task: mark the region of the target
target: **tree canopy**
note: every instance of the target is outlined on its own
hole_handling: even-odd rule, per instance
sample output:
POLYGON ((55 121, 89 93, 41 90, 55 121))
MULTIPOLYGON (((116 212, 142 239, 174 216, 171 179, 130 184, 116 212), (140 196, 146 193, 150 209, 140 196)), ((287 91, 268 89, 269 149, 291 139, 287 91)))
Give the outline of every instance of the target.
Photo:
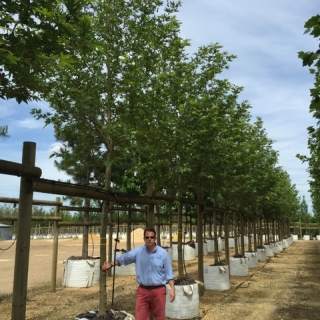
POLYGON ((268 138, 261 119, 251 120, 249 101, 239 101, 239 94, 244 89, 221 77, 235 56, 224 51, 220 44, 215 43, 200 47, 194 54, 187 54, 186 49, 189 45, 189 41, 180 37, 180 24, 175 15, 182 3, 144 0, 138 1, 120 0, 116 1, 95 1, 92 5, 92 11, 88 11, 92 24, 89 37, 99 41, 99 50, 87 50, 79 46, 69 51, 70 56, 78 57, 71 68, 61 64, 56 66, 55 75, 44 82, 52 89, 42 95, 50 103, 51 111, 46 113, 34 108, 33 113, 36 118, 43 118, 47 124, 53 124, 58 139, 64 143, 61 150, 53 155, 61 159, 55 164, 72 176, 76 182, 84 181, 89 172, 90 182, 108 189, 145 193, 144 180, 151 178, 155 180, 158 191, 196 198, 202 192, 207 200, 219 204, 224 203, 253 212, 259 211, 273 217, 278 216, 287 217, 297 210, 297 192, 287 173, 278 166, 278 153, 272 148, 273 141, 268 138))
POLYGON ((14 98, 18 102, 26 102, 40 99, 43 91, 47 91, 46 79, 54 74, 55 66, 59 63, 67 67, 73 63, 76 57, 71 54, 70 48, 80 47, 84 50, 92 47, 92 41, 85 37, 90 29, 90 18, 86 11, 90 9, 91 0, 54 0, 50 1, 40 0, 28 1, 24 0, 14 1, 10 0, 1 2, 0 21, 1 34, 0 49, 0 99, 7 99, 14 98))

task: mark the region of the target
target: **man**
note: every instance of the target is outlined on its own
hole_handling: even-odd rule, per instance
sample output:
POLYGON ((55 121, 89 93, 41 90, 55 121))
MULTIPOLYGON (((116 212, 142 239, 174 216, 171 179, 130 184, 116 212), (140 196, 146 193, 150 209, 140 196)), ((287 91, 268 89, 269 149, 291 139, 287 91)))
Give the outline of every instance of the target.
POLYGON ((136 248, 122 255, 110 264, 106 262, 102 265, 102 270, 106 271, 114 266, 127 265, 131 263, 135 263, 136 271, 136 278, 139 285, 137 292, 137 296, 135 308, 135 312, 136 320, 149 320, 151 311, 152 311, 155 320, 165 320, 166 287, 165 285, 168 280, 170 287, 170 302, 174 301, 175 297, 174 276, 170 259, 166 250, 156 244, 156 232, 154 228, 148 228, 144 230, 144 237, 145 245, 136 248))

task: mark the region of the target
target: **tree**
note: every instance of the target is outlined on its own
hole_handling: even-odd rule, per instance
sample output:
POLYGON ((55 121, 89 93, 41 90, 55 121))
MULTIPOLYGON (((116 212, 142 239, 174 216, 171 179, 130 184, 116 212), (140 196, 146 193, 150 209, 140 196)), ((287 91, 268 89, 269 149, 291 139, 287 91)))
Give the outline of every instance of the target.
MULTIPOLYGON (((100 44, 100 50, 92 52, 75 51, 74 55, 80 57, 71 71, 62 66, 57 69, 57 77, 49 80, 52 90, 44 96, 54 112, 44 114, 41 110, 32 110, 36 117, 45 119, 46 123, 53 123, 56 130, 65 131, 70 129, 78 132, 86 128, 83 136, 83 147, 95 137, 101 142, 100 148, 104 150, 103 159, 105 170, 103 185, 107 189, 111 189, 112 170, 113 164, 122 159, 122 154, 131 149, 139 135, 145 135, 138 124, 147 119, 153 119, 159 111, 164 113, 169 110, 160 104, 153 105, 157 98, 162 101, 161 95, 164 91, 158 81, 155 88, 154 80, 165 68, 172 55, 172 48, 177 47, 177 37, 175 36, 179 29, 179 24, 171 14, 177 10, 179 4, 172 2, 163 7, 161 1, 122 1, 99 1, 95 3, 92 20, 94 25, 91 37, 98 39, 100 44), (152 92, 158 93, 156 97, 150 98, 152 92), (157 14, 158 10, 162 10, 162 14, 157 14)), ((72 141, 74 137, 65 135, 66 141, 72 141)))
POLYGON ((299 205, 299 214, 301 223, 303 220, 305 224, 305 234, 307 234, 308 210, 308 206, 305 199, 305 197, 304 195, 299 205))
POLYGON ((155 111, 148 116, 142 117, 136 126, 135 145, 137 160, 133 170, 137 171, 139 175, 146 177, 153 177, 157 182, 157 189, 165 188, 166 192, 174 194, 179 194, 189 186, 197 189, 196 185, 200 185, 207 176, 205 169, 211 167, 212 161, 218 157, 213 155, 219 135, 227 128, 226 122, 228 111, 232 112, 239 88, 231 84, 226 80, 218 80, 217 77, 224 69, 228 68, 228 63, 235 57, 222 51, 220 44, 212 44, 202 47, 191 57, 185 55, 182 42, 176 39, 175 44, 179 49, 175 50, 177 57, 171 57, 167 63, 167 69, 162 69, 160 74, 154 78, 155 88, 162 86, 165 90, 155 97, 150 92, 150 101, 155 101, 155 111))
POLYGON ((299 208, 298 193, 294 184, 292 184, 288 173, 284 171, 281 167, 275 167, 275 168, 270 179, 274 181, 274 185, 266 192, 262 202, 259 207, 259 212, 263 214, 264 218, 271 222, 282 221, 292 221, 293 217, 296 215, 299 208))
POLYGON ((89 8, 91 0, 67 0, 61 1, 57 0, 49 1, 42 0, 26 1, 22 0, 16 1, 9 0, 1 2, 0 21, 1 34, 0 51, 0 99, 7 99, 14 98, 19 103, 23 101, 37 100, 41 97, 41 93, 49 89, 45 80, 54 74, 57 62, 68 67, 75 61, 76 57, 71 54, 70 48, 77 47, 88 50, 92 50, 92 41, 85 37, 90 28, 90 18, 86 12, 89 8))
POLYGON ((8 204, 1 204, 0 207, 0 215, 3 216, 17 216, 18 214, 18 206, 14 204, 13 206, 8 204))

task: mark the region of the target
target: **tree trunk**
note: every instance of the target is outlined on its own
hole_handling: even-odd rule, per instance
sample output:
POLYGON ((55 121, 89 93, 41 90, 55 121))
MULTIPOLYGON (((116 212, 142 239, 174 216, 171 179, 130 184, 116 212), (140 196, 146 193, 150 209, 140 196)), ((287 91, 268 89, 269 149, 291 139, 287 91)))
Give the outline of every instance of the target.
POLYGON ((245 253, 244 236, 245 231, 244 226, 244 218, 242 213, 240 213, 240 236, 241 250, 241 254, 244 258, 245 257, 245 253))
POLYGON ((184 259, 183 255, 184 251, 182 249, 182 205, 183 204, 179 203, 178 208, 178 277, 181 278, 183 277, 183 267, 184 259))
MULTIPOLYGON (((154 205, 148 205, 147 208, 147 227, 152 228, 154 228, 154 205)), ((154 182, 152 179, 148 179, 147 184, 147 196, 152 197, 154 189, 154 182)))
POLYGON ((219 261, 218 260, 219 253, 218 252, 218 242, 217 225, 217 212, 213 212, 213 230, 214 248, 214 264, 217 265, 219 261))
POLYGON ((234 234, 234 242, 235 256, 238 256, 239 255, 238 246, 238 230, 237 215, 235 212, 233 215, 234 234))
MULTIPOLYGON (((101 221, 100 247, 100 270, 104 262, 107 261, 106 246, 106 237, 107 231, 108 217, 110 202, 104 201, 102 210, 101 221)), ((106 292, 106 282, 107 272, 100 271, 100 275, 99 288, 99 310, 106 310, 107 293, 106 292)), ((112 169, 111 165, 107 165, 105 169, 105 173, 104 190, 110 190, 111 184, 111 175, 112 169)), ((107 163, 111 163, 111 155, 113 147, 112 143, 112 139, 110 137, 109 142, 107 148, 108 152, 107 153, 107 163)), ((108 252, 108 262, 111 259, 112 253, 108 252)), ((109 238, 109 243, 113 241, 109 238)))
MULTIPOLYGON (((198 259, 198 280, 202 283, 204 283, 204 279, 203 260, 203 232, 204 234, 203 225, 203 218, 204 206, 199 204, 198 209, 198 259)), ((199 296, 203 296, 204 294, 204 287, 201 285, 199 285, 199 296)), ((198 199, 201 203, 203 201, 203 197, 202 190, 199 190, 199 194, 198 199)))

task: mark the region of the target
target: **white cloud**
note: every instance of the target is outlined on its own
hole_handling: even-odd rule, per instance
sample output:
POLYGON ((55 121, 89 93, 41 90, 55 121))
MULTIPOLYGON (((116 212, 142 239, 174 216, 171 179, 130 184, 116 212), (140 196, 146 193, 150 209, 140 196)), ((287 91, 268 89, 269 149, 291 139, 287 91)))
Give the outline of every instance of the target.
MULTIPOLYGON (((57 169, 54 164, 54 159, 49 157, 52 153, 58 146, 58 144, 54 143, 49 148, 41 149, 41 146, 36 146, 36 166, 40 168, 42 172, 41 178, 52 180, 60 180, 65 181, 70 179, 64 172, 57 169)), ((0 187, 0 197, 9 197, 17 198, 19 197, 20 183, 20 178, 15 176, 3 175, 0 174, 0 185, 5 187, 0 187)), ((21 163, 22 153, 22 144, 20 149, 9 149, 5 156, 1 156, 0 158, 5 160, 14 162, 21 163)), ((58 195, 47 194, 41 193, 34 193, 34 199, 45 200, 54 200, 58 195)))
POLYGON ((49 151, 51 153, 60 151, 60 148, 64 145, 60 142, 54 142, 56 143, 52 143, 50 146, 49 151))
POLYGON ((44 126, 42 121, 35 120, 34 118, 25 118, 27 119, 17 120, 19 121, 14 121, 13 124, 14 125, 21 128, 32 129, 36 129, 41 128, 44 126))
POLYGON ((14 114, 14 109, 4 104, 0 103, 0 113, 2 118, 8 117, 14 114))

